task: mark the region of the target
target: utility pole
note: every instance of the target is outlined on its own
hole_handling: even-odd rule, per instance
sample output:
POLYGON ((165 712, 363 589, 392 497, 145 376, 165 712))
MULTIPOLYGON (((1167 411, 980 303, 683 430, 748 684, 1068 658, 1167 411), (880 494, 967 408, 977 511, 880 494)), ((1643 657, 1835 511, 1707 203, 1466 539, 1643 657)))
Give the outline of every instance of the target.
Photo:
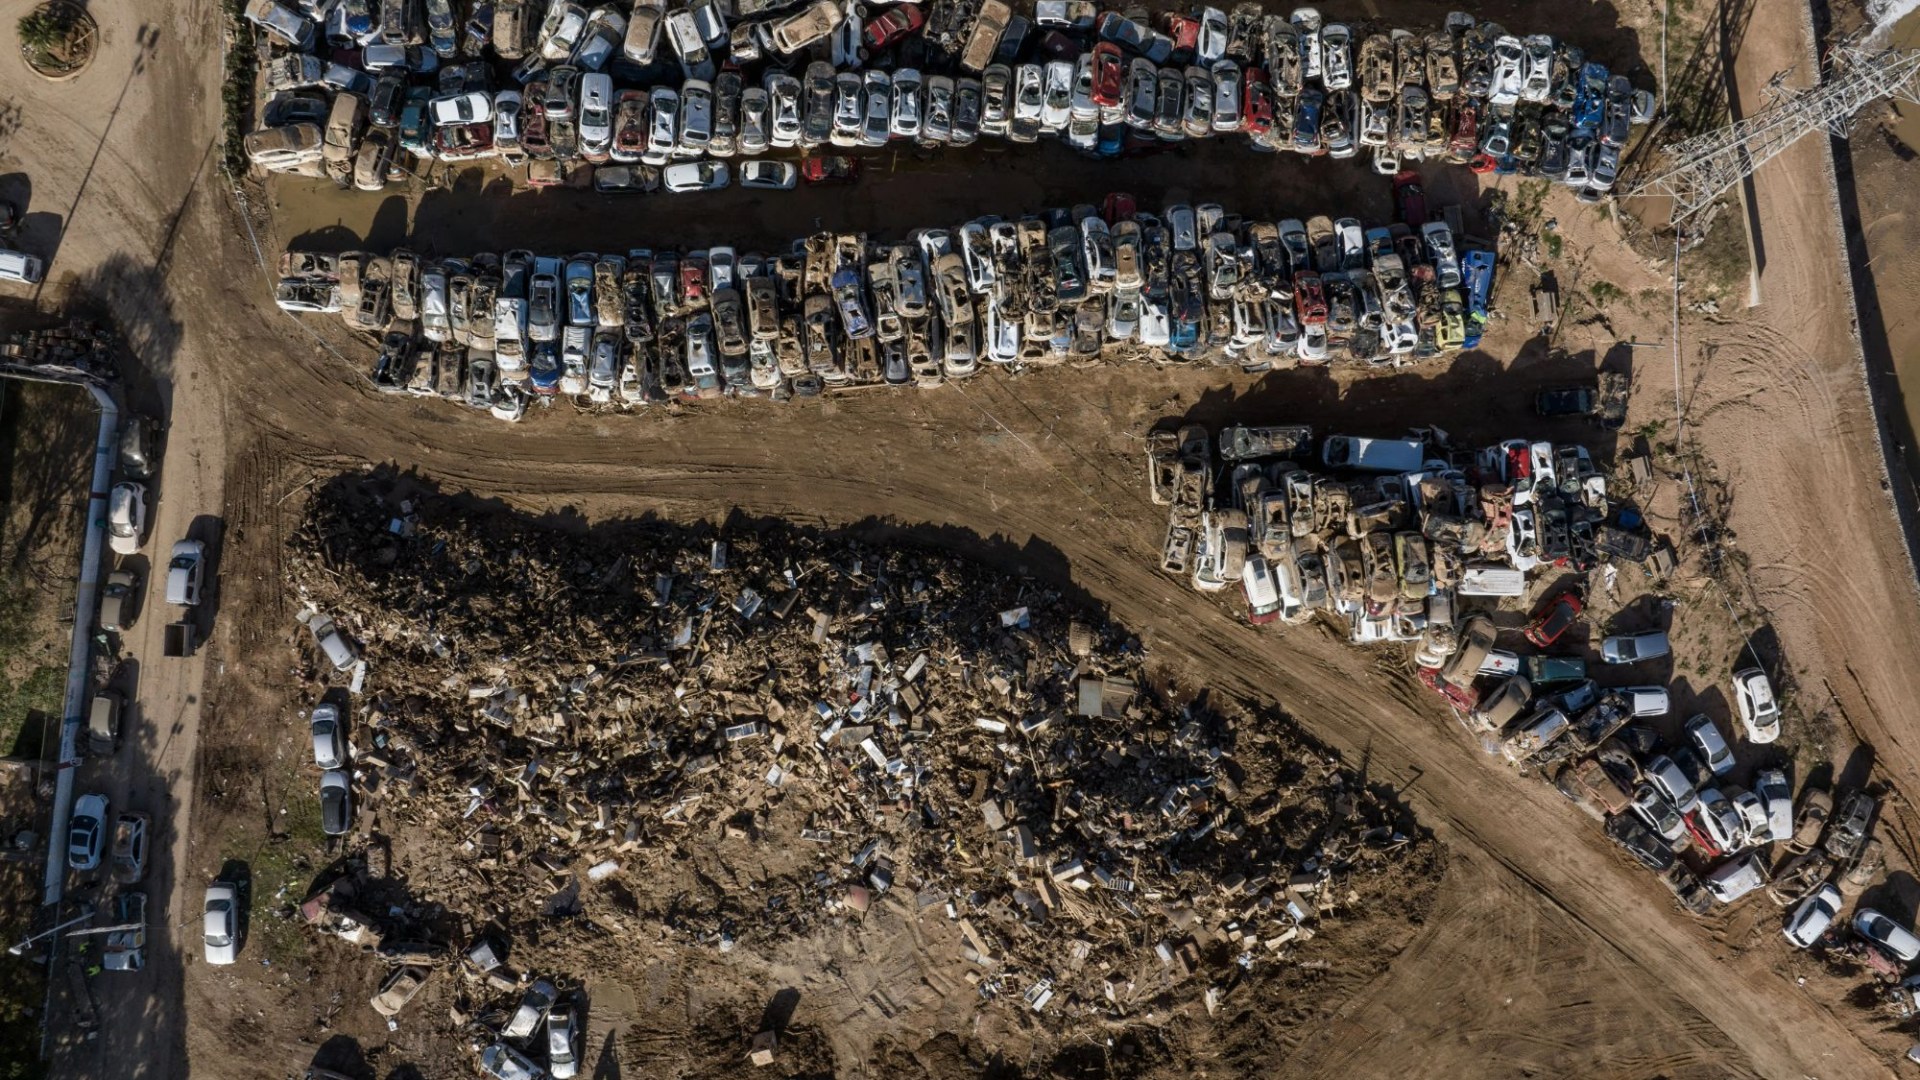
POLYGON ((1887 49, 1870 50, 1850 45, 1837 48, 1824 80, 1812 88, 1796 91, 1784 86, 1779 75, 1769 85, 1776 99, 1756 114, 1722 128, 1679 141, 1665 148, 1666 166, 1634 185, 1623 197, 1669 196, 1673 201, 1670 222, 1677 227, 1804 136, 1820 129, 1845 138, 1858 111, 1877 100, 1890 99, 1920 105, 1920 50, 1887 49))

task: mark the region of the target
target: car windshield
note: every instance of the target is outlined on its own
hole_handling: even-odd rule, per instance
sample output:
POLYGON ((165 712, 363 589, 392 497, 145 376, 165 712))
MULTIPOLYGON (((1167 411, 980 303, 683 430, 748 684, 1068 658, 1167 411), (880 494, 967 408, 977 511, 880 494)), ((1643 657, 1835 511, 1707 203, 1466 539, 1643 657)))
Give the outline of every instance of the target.
POLYGON ((187 555, 181 555, 174 558, 169 565, 171 569, 190 569, 194 564, 195 560, 193 556, 187 555))

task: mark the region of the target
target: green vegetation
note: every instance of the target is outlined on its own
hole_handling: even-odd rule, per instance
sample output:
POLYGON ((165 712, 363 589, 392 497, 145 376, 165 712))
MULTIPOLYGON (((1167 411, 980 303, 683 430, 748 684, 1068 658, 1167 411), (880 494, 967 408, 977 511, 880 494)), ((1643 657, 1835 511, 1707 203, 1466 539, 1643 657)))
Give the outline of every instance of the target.
POLYGON ((251 880, 249 934, 266 958, 276 964, 291 964, 305 955, 309 939, 296 919, 288 917, 287 908, 303 899, 313 874, 326 840, 321 828, 319 802, 310 788, 296 788, 293 783, 307 779, 296 775, 281 789, 286 795, 283 813, 274 814, 282 831, 270 836, 249 861, 251 880))
POLYGON ((1587 291, 1596 307, 1604 309, 1611 303, 1624 298, 1625 294, 1624 290, 1604 280, 1593 282, 1587 291))
POLYGON ((78 71, 91 59, 97 34, 94 24, 81 7, 59 2, 43 5, 19 19, 16 25, 23 57, 34 70, 49 77, 61 77, 78 71))
POLYGON ((222 92, 224 105, 224 135, 223 158, 227 171, 235 178, 246 174, 248 163, 243 144, 244 135, 251 126, 256 78, 257 54, 242 18, 245 0, 224 0, 231 46, 227 49, 225 79, 222 92))
POLYGON ((1543 244, 1549 256, 1556 259, 1560 257, 1563 251, 1564 241, 1561 235, 1556 232, 1543 233, 1543 244))

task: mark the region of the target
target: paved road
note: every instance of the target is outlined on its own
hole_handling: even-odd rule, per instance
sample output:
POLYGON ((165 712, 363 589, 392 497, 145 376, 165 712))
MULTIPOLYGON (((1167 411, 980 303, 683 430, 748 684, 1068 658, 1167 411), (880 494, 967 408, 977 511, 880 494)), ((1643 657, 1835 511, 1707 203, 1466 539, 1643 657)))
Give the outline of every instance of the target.
MULTIPOLYGON (((126 561, 145 571, 149 560, 163 568, 168 547, 220 511, 226 458, 222 406, 209 378, 208 351, 195 347, 172 312, 171 283, 178 274, 197 270, 193 239, 216 204, 222 181, 212 149, 219 127, 220 23, 214 3, 195 0, 164 5, 94 4, 90 12, 101 28, 101 47, 91 67, 71 81, 50 86, 18 63, 14 26, 32 0, 3 0, 0 11, 0 188, 24 210, 22 247, 49 259, 49 279, 36 298, 51 307, 78 293, 100 298, 123 325, 136 362, 125 389, 131 409, 168 419, 171 429, 150 498, 150 531, 144 551, 126 561)), ((162 627, 171 614, 162 600, 162 575, 149 573, 140 618, 124 637, 130 707, 124 744, 112 760, 89 760, 78 773, 78 792, 103 791, 114 810, 146 810, 156 823, 147 890, 150 930, 147 968, 139 973, 97 975, 91 981, 103 1024, 92 1040, 56 1026, 55 1076, 186 1077, 182 944, 197 948, 196 918, 203 881, 175 870, 186 866, 205 661, 162 658, 162 627)), ((9 286, 0 303, 36 299, 27 289, 9 286)))

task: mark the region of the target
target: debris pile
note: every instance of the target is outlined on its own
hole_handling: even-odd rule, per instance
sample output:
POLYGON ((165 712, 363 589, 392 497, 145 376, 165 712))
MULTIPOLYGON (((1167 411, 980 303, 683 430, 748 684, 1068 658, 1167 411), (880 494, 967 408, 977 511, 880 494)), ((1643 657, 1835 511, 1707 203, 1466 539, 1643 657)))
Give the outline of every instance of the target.
POLYGON ((0 345, 0 371, 26 371, 37 375, 110 380, 117 378, 116 356, 121 343, 118 334, 110 327, 83 319, 75 319, 54 327, 9 333, 0 345))
POLYGON ((1430 876, 1433 852, 1402 810, 1273 717, 1255 720, 1166 703, 1149 685, 1140 644, 1049 588, 928 550, 860 542, 781 526, 720 534, 650 524, 610 527, 590 539, 461 511, 444 498, 388 503, 346 479, 315 498, 295 545, 291 585, 357 632, 371 672, 355 742, 357 771, 379 831, 409 844, 410 874, 447 904, 539 942, 538 965, 584 972, 646 958, 649 947, 763 952, 826 927, 907 918, 927 940, 947 940, 979 995, 1055 1017, 1122 1016, 1178 985, 1212 1011, 1229 987, 1288 957, 1330 912, 1405 914, 1382 894, 1403 884, 1402 862, 1430 876))

